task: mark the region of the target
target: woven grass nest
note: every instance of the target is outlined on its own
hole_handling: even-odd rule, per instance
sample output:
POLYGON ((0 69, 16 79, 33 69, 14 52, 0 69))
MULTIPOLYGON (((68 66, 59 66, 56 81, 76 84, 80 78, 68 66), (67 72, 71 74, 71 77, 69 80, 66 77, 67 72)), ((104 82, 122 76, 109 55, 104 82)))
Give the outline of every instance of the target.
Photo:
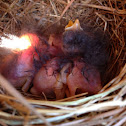
POLYGON ((106 74, 108 76, 105 79, 106 84, 103 88, 98 94, 86 97, 84 93, 76 96, 62 99, 63 100, 53 101, 43 100, 39 98, 35 98, 28 94, 25 94, 15 89, 10 86, 8 88, 8 82, 0 74, 0 86, 1 84, 0 93, 0 125, 5 126, 9 125, 16 126, 22 125, 26 126, 37 125, 45 125, 52 126, 50 125, 61 126, 103 126, 101 125, 110 126, 126 126, 126 67, 125 63, 126 59, 126 47, 125 43, 126 39, 126 1, 118 0, 13 0, 0 0, 0 34, 9 33, 16 35, 20 33, 22 25, 24 24, 24 20, 30 21, 33 20, 36 24, 41 26, 45 29, 52 25, 61 21, 67 22, 70 20, 80 19, 82 22, 93 24, 91 25, 99 26, 109 33, 111 37, 111 51, 110 56, 112 60, 108 67, 106 74))

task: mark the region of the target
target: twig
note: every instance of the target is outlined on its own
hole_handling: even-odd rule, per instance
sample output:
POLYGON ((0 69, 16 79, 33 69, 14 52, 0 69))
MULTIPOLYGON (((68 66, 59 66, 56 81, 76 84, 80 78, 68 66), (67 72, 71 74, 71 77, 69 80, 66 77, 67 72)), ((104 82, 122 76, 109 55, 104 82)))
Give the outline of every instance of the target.
POLYGON ((119 122, 114 125, 115 126, 121 126, 125 121, 126 123, 126 115, 124 118, 119 121, 119 122))
POLYGON ((94 8, 105 10, 110 11, 114 13, 121 14, 122 15, 126 15, 126 11, 124 10, 116 10, 115 8, 105 7, 107 6, 102 6, 91 4, 85 4, 87 3, 80 4, 78 3, 75 5, 80 6, 84 6, 94 8))
POLYGON ((50 27, 55 24, 59 22, 68 9, 72 4, 74 1, 75 0, 71 0, 69 4, 68 2, 68 4, 63 11, 58 20, 47 27, 41 32, 44 32, 45 31, 50 27))
POLYGON ((54 4, 52 0, 49 0, 54 11, 55 15, 57 15, 58 17, 58 15, 55 4, 54 4))
POLYGON ((0 121, 0 125, 3 126, 7 126, 4 122, 0 121))
POLYGON ((104 22, 105 23, 104 30, 105 31, 106 31, 107 25, 107 21, 106 21, 104 16, 96 12, 94 13, 101 18, 104 22))
POLYGON ((65 8, 62 13, 59 19, 58 20, 58 21, 61 20, 61 19, 68 9, 72 4, 74 1, 75 0, 71 0, 65 8))
POLYGON ((32 107, 27 101, 28 100, 24 100, 26 99, 13 87, 11 85, 1 74, 0 76, 0 85, 8 91, 11 95, 15 97, 25 106, 31 111, 36 114, 39 118, 43 120, 47 126, 51 126, 52 125, 48 122, 47 122, 45 118, 32 107))

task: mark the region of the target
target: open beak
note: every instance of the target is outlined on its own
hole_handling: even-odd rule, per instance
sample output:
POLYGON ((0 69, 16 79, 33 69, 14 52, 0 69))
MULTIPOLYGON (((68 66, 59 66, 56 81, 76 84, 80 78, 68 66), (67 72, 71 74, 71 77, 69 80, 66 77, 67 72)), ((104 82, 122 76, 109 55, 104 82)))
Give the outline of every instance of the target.
POLYGON ((70 20, 68 24, 67 26, 66 24, 65 31, 69 30, 73 30, 76 31, 83 30, 80 25, 80 23, 78 19, 76 19, 74 23, 70 20))

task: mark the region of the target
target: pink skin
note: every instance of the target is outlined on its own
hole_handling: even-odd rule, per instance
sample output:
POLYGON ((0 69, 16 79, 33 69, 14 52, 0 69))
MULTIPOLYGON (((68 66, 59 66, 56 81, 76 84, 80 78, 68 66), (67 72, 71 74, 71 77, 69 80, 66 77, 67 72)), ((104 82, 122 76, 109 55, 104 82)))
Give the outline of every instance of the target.
POLYGON ((82 63, 75 61, 74 64, 75 65, 68 77, 67 80, 68 89, 66 91, 68 97, 70 96, 74 96, 74 95, 79 93, 83 93, 87 92, 90 95, 98 93, 101 89, 102 88, 101 83, 100 74, 98 70, 92 66, 88 65, 89 64, 82 63), (82 72, 82 67, 84 70, 83 74, 82 72))
POLYGON ((101 89, 102 88, 101 83, 100 74, 98 70, 92 66, 86 64, 82 62, 74 61, 74 66, 70 73, 66 73, 65 70, 71 69, 71 63, 67 63, 61 70, 59 74, 57 71, 59 67, 57 63, 58 63, 58 58, 53 58, 52 60, 48 61, 46 65, 42 67, 36 75, 33 81, 33 86, 30 91, 33 94, 37 95, 41 95, 46 94, 44 95, 48 98, 53 98, 60 99, 64 98, 65 94, 66 94, 67 97, 73 96, 76 94, 83 93, 87 92, 90 95, 98 93, 101 89), (81 72, 84 71, 84 73, 81 72))
POLYGON ((51 60, 47 62, 47 64, 43 66, 35 76, 33 82, 33 86, 30 91, 32 94, 39 95, 43 95, 43 92, 47 98, 54 98, 59 99, 64 98, 65 94, 65 87, 62 82, 61 80, 61 76, 60 75, 57 71, 59 69, 58 62, 58 58, 55 58, 51 59, 51 60))
POLYGON ((54 46, 58 48, 61 48, 62 46, 62 34, 51 34, 48 41, 49 44, 54 46))
POLYGON ((5 76, 7 80, 11 82, 14 87, 16 87, 21 88, 22 86, 22 90, 26 92, 28 90, 32 80, 35 73, 35 68, 33 64, 33 59, 34 59, 38 60, 39 58, 33 47, 37 45, 39 41, 38 37, 34 34, 28 34, 29 37, 31 42, 32 46, 27 49, 17 52, 17 54, 15 54, 7 56, 3 62, 2 66, 0 68, 0 72, 5 76))
POLYGON ((62 46, 62 34, 51 34, 49 38, 48 42, 50 46, 50 49, 49 50, 52 55, 53 53, 53 56, 57 56, 61 55, 59 56, 63 55, 63 52, 61 48, 62 46))

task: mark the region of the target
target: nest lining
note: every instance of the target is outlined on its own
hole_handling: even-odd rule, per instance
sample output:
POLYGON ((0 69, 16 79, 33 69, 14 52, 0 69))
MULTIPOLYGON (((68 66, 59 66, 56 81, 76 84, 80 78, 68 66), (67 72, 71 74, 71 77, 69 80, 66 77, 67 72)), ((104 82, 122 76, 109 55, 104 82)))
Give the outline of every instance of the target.
POLYGON ((77 0, 65 1, 56 0, 42 1, 39 0, 35 1, 20 1, 22 0, 10 1, 2 0, 0 7, 0 24, 1 22, 0 30, 0 34, 9 33, 19 35, 24 24, 24 20, 30 24, 31 18, 38 25, 43 28, 43 32, 45 30, 53 24, 56 23, 68 22, 70 20, 74 20, 78 18, 82 21, 93 25, 103 27, 103 29, 108 31, 111 37, 111 53, 110 57, 112 58, 111 62, 108 66, 105 81, 109 81, 101 91, 97 94, 89 97, 85 97, 85 94, 80 94, 80 95, 64 99, 58 101, 34 100, 34 97, 29 95, 25 94, 25 99, 20 96, 20 93, 16 91, 11 87, 7 88, 6 83, 8 84, 4 78, 0 77, 1 90, 0 91, 0 102, 1 100, 0 109, 0 125, 26 125, 43 124, 49 125, 53 124, 59 126, 77 125, 75 126, 84 125, 90 125, 88 126, 97 125, 109 125, 107 126, 116 125, 114 126, 126 125, 126 87, 126 67, 125 63, 126 59, 126 50, 125 45, 126 37, 126 25, 125 21, 126 9, 126 2, 119 0, 111 1, 107 0, 103 0, 75 1, 77 0), (14 97, 8 95, 9 92, 14 97), (3 90, 4 87, 7 91, 3 90))

